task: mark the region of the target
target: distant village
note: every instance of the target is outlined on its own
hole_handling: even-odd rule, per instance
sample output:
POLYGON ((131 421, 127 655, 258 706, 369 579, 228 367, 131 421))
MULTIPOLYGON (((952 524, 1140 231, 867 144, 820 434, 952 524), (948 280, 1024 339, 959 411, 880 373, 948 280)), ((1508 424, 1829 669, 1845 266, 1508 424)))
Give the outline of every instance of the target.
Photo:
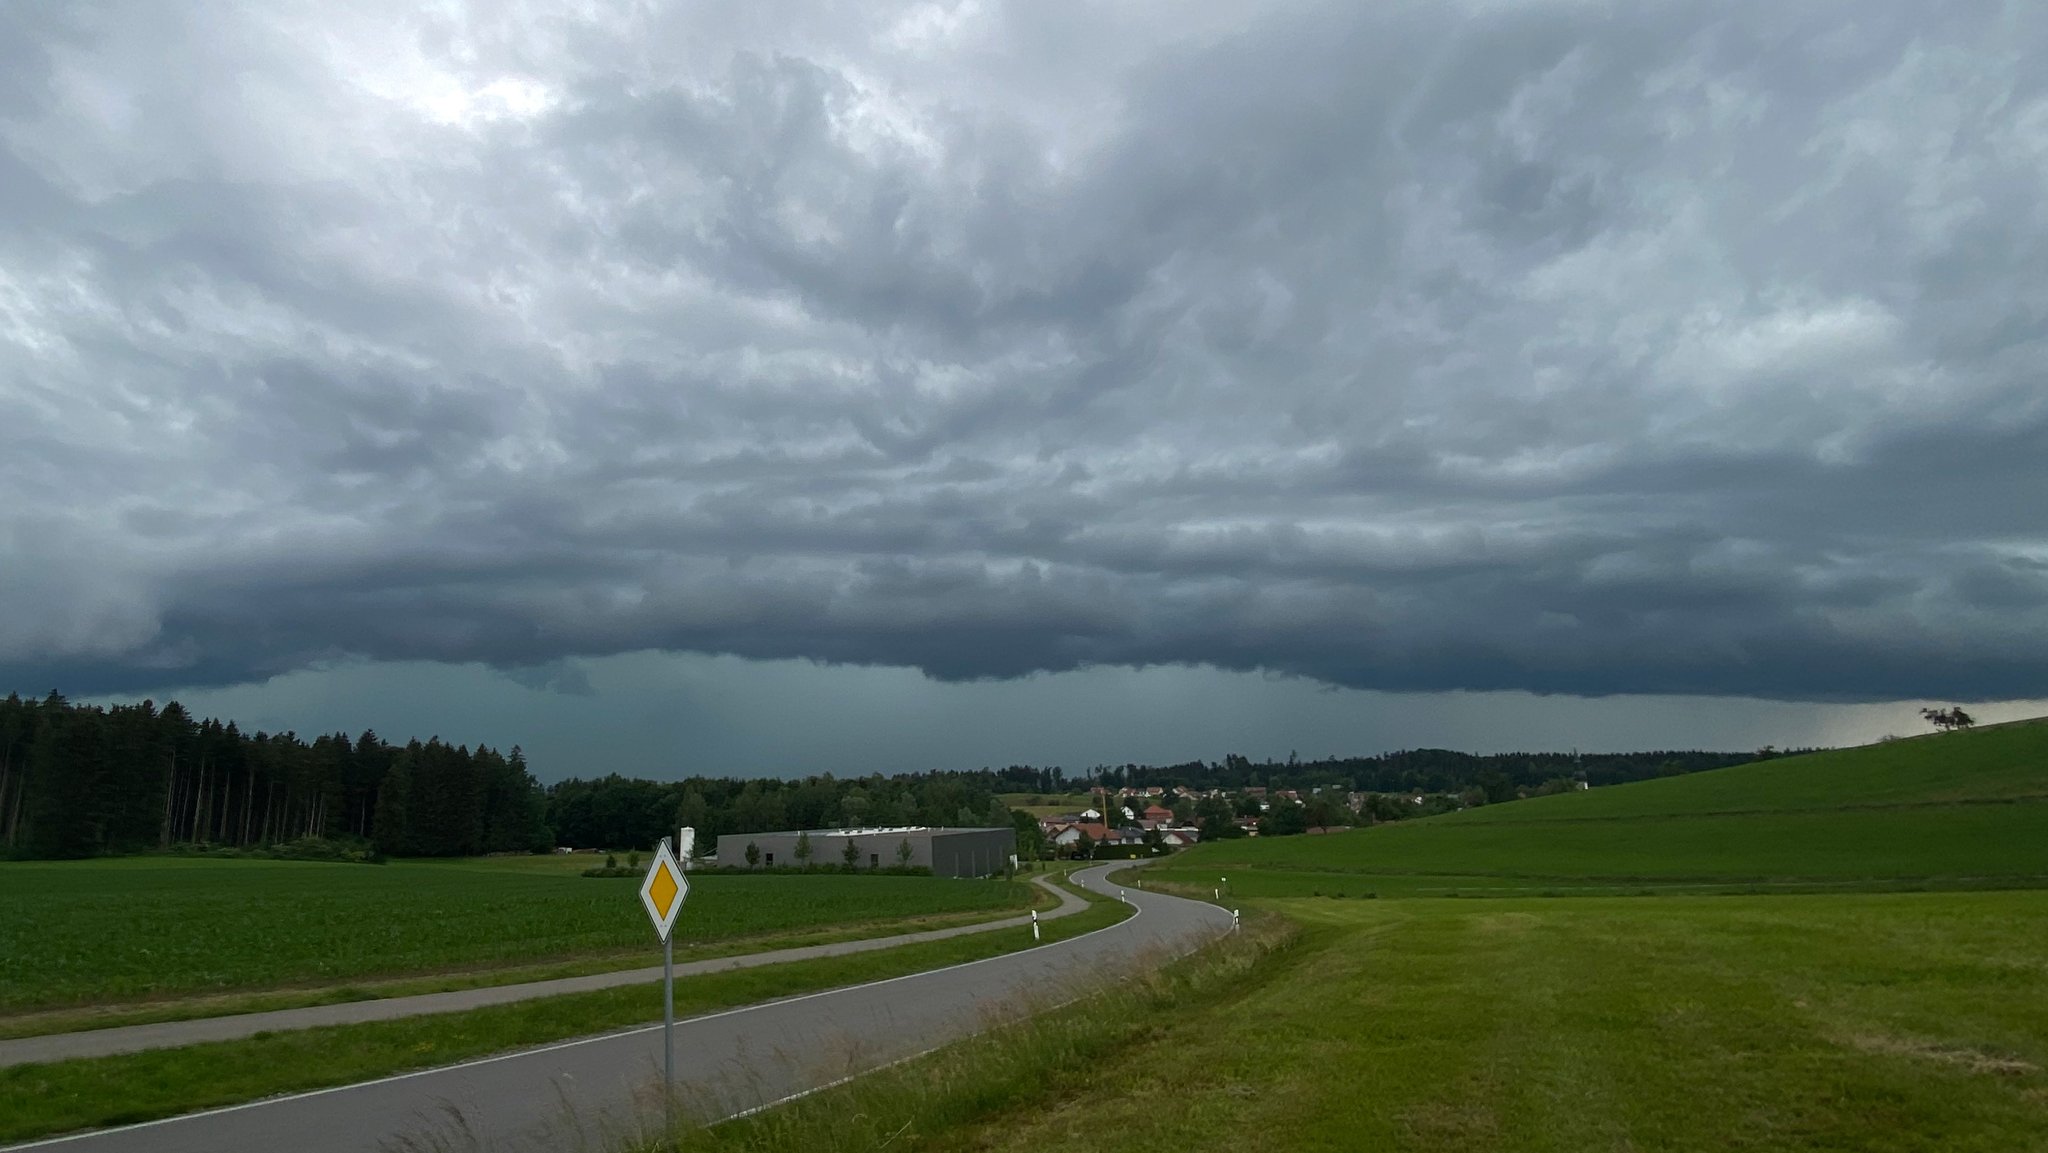
MULTIPOLYGON (((1307 791, 1249 786, 1234 790, 1174 785, 1124 788, 1097 788, 1087 795, 1088 805, 1075 811, 1035 816, 1046 855, 1065 857, 1137 856, 1184 848, 1205 839, 1303 834, 1320 835, 1378 821, 1462 808, 1484 799, 1420 792, 1396 795, 1315 787, 1307 791)), ((1045 795, 1018 798, 1026 812, 1048 808, 1045 795)), ((1586 789, 1588 782, 1582 776, 1562 779, 1554 788, 1586 789)))

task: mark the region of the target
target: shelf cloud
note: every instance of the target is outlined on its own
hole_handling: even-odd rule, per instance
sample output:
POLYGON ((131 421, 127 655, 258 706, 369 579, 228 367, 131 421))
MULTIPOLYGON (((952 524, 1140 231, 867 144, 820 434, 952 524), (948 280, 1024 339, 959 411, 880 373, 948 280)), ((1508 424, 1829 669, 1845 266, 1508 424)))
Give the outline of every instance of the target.
POLYGON ((1105 666, 1259 669, 1357 689, 1736 695, 1793 701, 2048 697, 2048 71, 2048 10, 2032 3, 1373 3, 1188 4, 932 4, 476 6, 428 16, 405 4, 9 5, 0 18, 0 681, 81 692, 250 682, 338 660, 484 662, 536 686, 591 692, 567 661, 649 650, 916 668, 949 681, 1105 666))

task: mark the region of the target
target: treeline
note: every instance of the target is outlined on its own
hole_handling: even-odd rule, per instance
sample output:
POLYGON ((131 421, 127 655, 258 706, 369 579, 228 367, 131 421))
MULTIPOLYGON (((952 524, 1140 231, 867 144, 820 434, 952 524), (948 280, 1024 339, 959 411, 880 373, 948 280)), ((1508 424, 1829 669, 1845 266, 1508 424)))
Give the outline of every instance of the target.
POLYGON ((0 703, 0 851, 17 856, 66 858, 167 848, 176 845, 264 846, 306 839, 356 839, 392 855, 454 855, 547 849, 553 842, 545 822, 545 797, 516 746, 508 757, 486 747, 449 746, 438 739, 395 746, 366 731, 354 739, 340 732, 305 741, 292 732, 244 734, 233 722, 195 719, 175 701, 157 709, 153 701, 107 707, 73 705, 55 692, 38 702, 11 695, 0 703))
POLYGON ((562 845, 590 848, 647 848, 682 826, 696 828, 698 851, 709 854, 722 834, 867 826, 975 826, 1012 824, 1009 811, 996 796, 998 776, 983 770, 838 778, 828 774, 795 780, 692 777, 676 782, 659 782, 613 775, 593 780, 569 779, 548 788, 547 820, 562 845))
MULTIPOLYGON (((194 719, 179 703, 76 706, 54 692, 38 702, 11 695, 0 703, 0 854, 39 857, 76 857, 193 845, 259 847, 310 839, 353 840, 383 855, 434 856, 545 850, 556 843, 587 848, 648 848, 681 825, 694 826, 706 851, 720 834, 865 825, 997 825, 1014 822, 997 793, 1064 794, 1101 784, 1113 789, 1176 785, 1241 792, 1252 787, 1313 793, 1431 794, 1484 803, 1578 779, 1597 786, 1723 767, 1775 754, 1702 752, 1468 754, 1439 749, 1406 750, 1378 756, 1255 762, 1234 753, 1219 762, 1102 766, 1069 775, 1062 767, 1024 766, 839 778, 828 774, 795 780, 694 777, 670 783, 614 776, 538 786, 517 746, 507 754, 432 740, 395 746, 368 730, 357 736, 244 733, 232 722, 194 719)), ((1382 802, 1361 814, 1370 819, 1395 819, 1436 810, 1382 802)))
POLYGON ((1596 787, 1725 767, 1783 754, 1769 747, 1755 752, 1663 751, 1612 753, 1522 752, 1480 755, 1433 748, 1317 760, 1254 761, 1232 753, 1219 762, 1194 761, 1168 765, 1099 765, 1071 776, 1062 768, 1010 767, 993 771, 1002 791, 1053 794, 1083 790, 1098 785, 1136 789, 1177 785, 1234 791, 1257 787, 1309 792, 1317 788, 1376 793, 1455 794, 1505 783, 1516 788, 1536 788, 1559 778, 1582 779, 1596 787))
MULTIPOLYGON (((683 825, 698 829, 698 845, 708 853, 720 834, 870 825, 1000 825, 1014 822, 998 793, 1057 795, 1101 785, 1111 789, 1182 785, 1204 790, 1293 789, 1343 811, 1343 819, 1302 806, 1285 806, 1275 821, 1275 832, 1293 831, 1300 807, 1314 824, 1339 824, 1355 819, 1342 800, 1350 791, 1383 794, 1361 814, 1367 820, 1393 820, 1555 788, 1560 780, 1584 780, 1594 787, 1723 767, 1775 753, 1655 752, 1616 754, 1526 753, 1483 755, 1428 749, 1312 762, 1253 762, 1234 754, 1217 763, 1197 762, 1165 766, 1101 766, 1070 777, 1060 768, 1012 767, 837 779, 830 774, 794 780, 693 777, 673 783, 613 775, 595 780, 570 779, 548 788, 547 820, 560 844, 591 848, 646 848, 683 825), (1442 803, 1420 807, 1390 801, 1396 794, 1428 794, 1442 803)), ((1019 822, 1020 833, 1036 834, 1035 822, 1019 822)), ((1225 805, 1221 825, 1235 814, 1225 805)), ((1245 813, 1262 813, 1254 803, 1245 813)))

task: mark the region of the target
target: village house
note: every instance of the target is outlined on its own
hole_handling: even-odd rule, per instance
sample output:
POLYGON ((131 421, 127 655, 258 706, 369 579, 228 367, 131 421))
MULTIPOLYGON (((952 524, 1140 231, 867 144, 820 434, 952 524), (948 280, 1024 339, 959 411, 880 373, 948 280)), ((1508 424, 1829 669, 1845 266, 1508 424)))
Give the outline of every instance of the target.
POLYGON ((1084 836, 1093 844, 1113 843, 1111 831, 1101 823, 1091 822, 1080 822, 1062 825, 1057 832, 1048 835, 1049 842, 1061 849, 1071 849, 1078 845, 1084 836))

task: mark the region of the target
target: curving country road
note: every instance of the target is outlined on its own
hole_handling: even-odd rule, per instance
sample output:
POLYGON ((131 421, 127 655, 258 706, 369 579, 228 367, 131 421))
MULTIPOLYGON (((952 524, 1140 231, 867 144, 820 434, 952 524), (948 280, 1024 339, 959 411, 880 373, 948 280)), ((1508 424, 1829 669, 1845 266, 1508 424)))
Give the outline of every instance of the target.
MULTIPOLYGON (((431 1070, 132 1126, 34 1142, 11 1149, 60 1149, 67 1153, 233 1153, 289 1149, 312 1153, 364 1153, 377 1150, 430 1149, 514 1151, 601 1148, 659 1121, 662 1037, 658 1024, 431 1070)), ((677 1021, 675 1036, 677 1080, 694 1111, 706 1116, 730 1116, 968 1035, 992 1018, 1025 1004, 1062 1001, 1092 976, 1116 971, 1145 956, 1183 952, 1230 927, 1229 912, 1204 903, 1133 889, 1127 892, 1138 914, 1111 927, 1051 945, 923 973, 677 1021)), ((1076 873, 1075 881, 1099 893, 1118 894, 1103 878, 1113 865, 1076 873)))

